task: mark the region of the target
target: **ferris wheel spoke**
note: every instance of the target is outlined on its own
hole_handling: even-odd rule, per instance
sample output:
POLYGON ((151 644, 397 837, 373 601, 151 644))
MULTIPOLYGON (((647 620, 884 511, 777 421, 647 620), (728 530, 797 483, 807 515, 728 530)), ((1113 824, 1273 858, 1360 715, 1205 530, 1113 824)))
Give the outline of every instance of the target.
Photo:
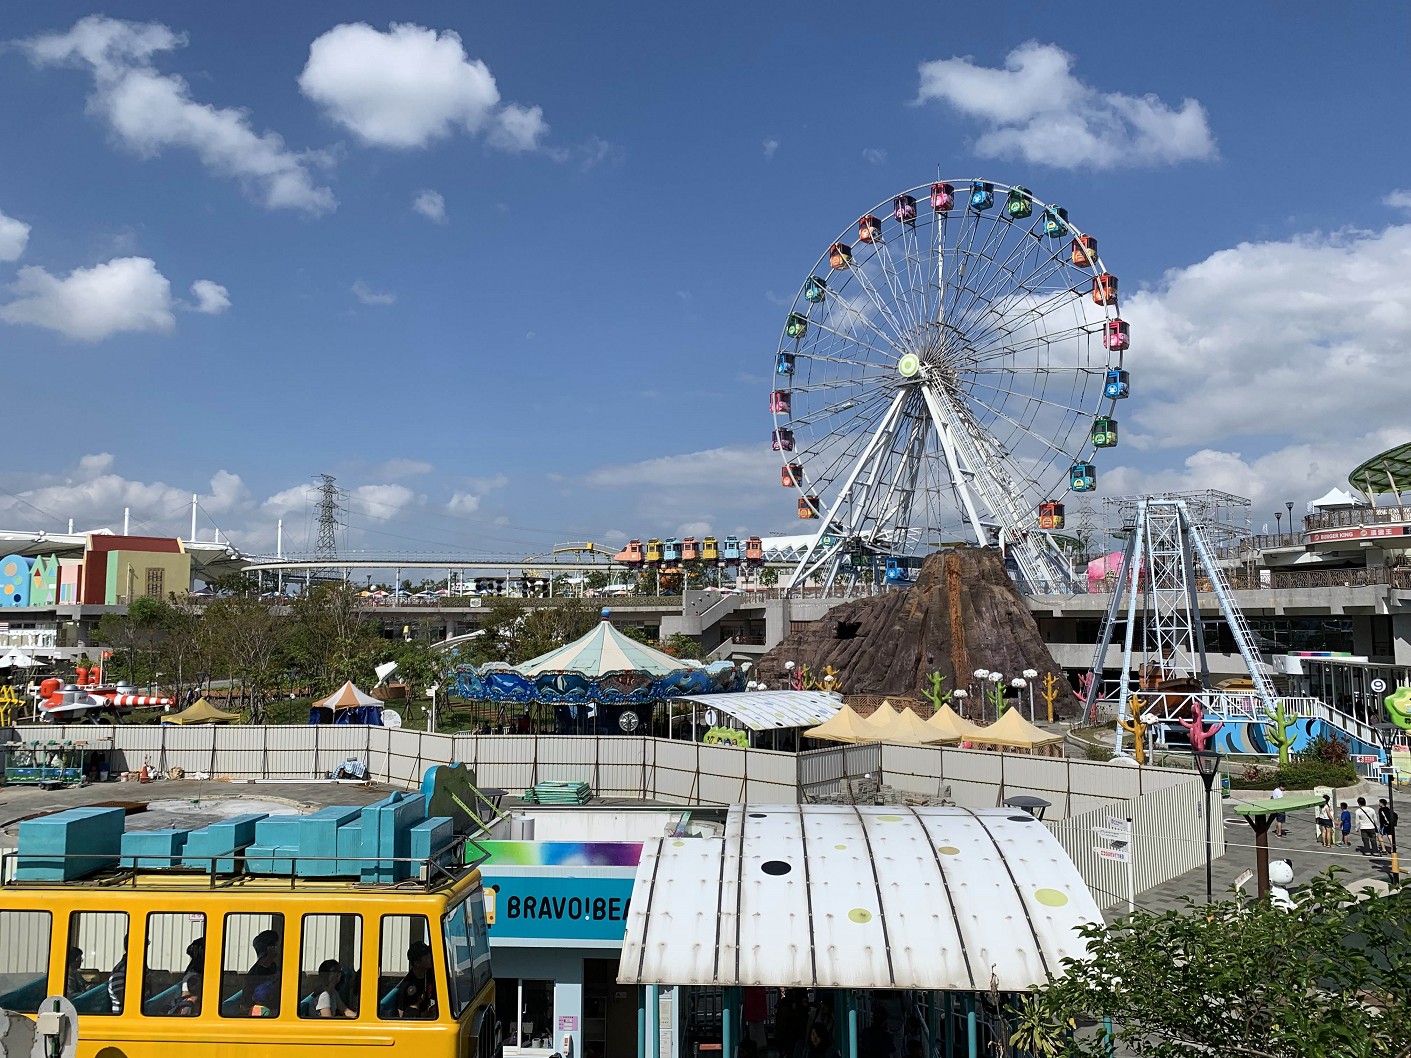
POLYGON ((789 420, 791 427, 807 426, 811 427, 834 416, 844 412, 854 413, 847 418, 851 420, 869 413, 872 405, 879 401, 879 395, 867 398, 839 400, 816 409, 809 410, 806 414, 789 420))
MULTIPOLYGON (((984 400, 972 393, 968 395, 970 400, 984 408, 997 417, 1004 420, 1039 444, 1065 459, 1071 460, 1073 456, 1048 438, 984 400)), ((1074 414, 1082 414, 1073 409, 1065 409, 1074 414)))
POLYGON ((1021 324, 1008 329, 993 328, 979 335, 973 344, 974 352, 966 361, 974 370, 982 365, 1005 359, 1015 362, 1028 354, 1064 348, 1066 344, 1095 336, 1097 328, 1085 323, 1079 323, 1068 327, 1020 337, 1027 328, 1021 324))
POLYGON ((957 312, 956 326, 974 342, 979 340, 976 331, 977 324, 982 324, 982 329, 992 326, 995 320, 1004 320, 1014 315, 1013 305, 1021 317, 1033 313, 1033 307, 1024 307, 1025 302, 1040 301, 1044 303, 1078 296, 1071 287, 1053 287, 1048 285, 1050 280, 1061 271, 1061 263, 1050 262, 1047 266, 1036 268, 1021 276, 1018 272, 997 271, 989 277, 986 287, 976 289, 968 304, 957 312))
POLYGON ((984 215, 967 208, 962 216, 960 223, 961 232, 957 235, 955 248, 951 256, 953 265, 941 307, 941 320, 954 326, 962 314, 958 309, 974 285, 973 274, 983 270, 986 250, 996 233, 993 224, 988 228, 977 251, 975 243, 984 215))
MULTIPOLYGON (((874 257, 883 276, 886 281, 888 290, 900 316, 899 337, 920 330, 921 321, 914 312, 907 286, 891 252, 891 243, 889 239, 883 239, 874 244, 874 257)), ((899 236, 904 240, 906 233, 902 232, 899 236)))
MULTIPOLYGON (((1000 290, 1025 287, 1021 273, 1032 276, 1036 266, 1029 265, 1021 271, 1020 265, 1032 258, 1040 245, 1032 236, 1032 227, 1011 243, 1004 257, 1000 258, 989 252, 990 240, 983 245, 977 262, 972 265, 974 279, 966 286, 971 295, 969 300, 953 302, 948 318, 960 331, 965 332, 976 301, 988 301, 1000 290)), ((1000 226, 1002 222, 994 221, 989 235, 1003 239, 1004 234, 1013 235, 1014 231, 1004 232, 1000 226)))
MULTIPOLYGON (((836 302, 847 320, 854 325, 860 325, 884 342, 894 356, 900 357, 905 351, 892 335, 876 325, 854 306, 831 288, 827 292, 827 303, 831 305, 836 302)), ((811 321, 811 326, 817 326, 820 330, 845 341, 849 341, 884 356, 889 355, 879 348, 822 321, 811 321)))
MULTIPOLYGON (((890 305, 875 285, 862 264, 854 263, 851 270, 859 285, 877 313, 892 329, 890 344, 899 349, 904 347, 900 340, 907 330, 896 318, 890 305)), ((874 260, 876 255, 874 248, 874 260)), ((879 333, 883 333, 879 327, 879 333)))
MULTIPOLYGON (((1053 292, 1044 298, 1020 307, 1017 303, 1007 312, 994 311, 968 332, 972 348, 978 350, 988 347, 998 334, 1004 334, 1003 350, 1013 348, 1019 340, 1014 336, 1028 330, 1032 336, 1022 340, 1028 342, 1041 341, 1051 336, 1048 329, 1032 334, 1042 325, 1053 326, 1046 321, 1051 321, 1056 313, 1068 306, 1079 316, 1071 328, 1094 334, 1101 326, 1097 323, 1089 324, 1082 314, 1085 310, 1081 297, 1068 290, 1053 292)), ((1060 334, 1070 328, 1065 326, 1060 334)))
POLYGON ((926 264, 917 230, 917 223, 902 223, 902 239, 903 255, 906 267, 907 291, 912 316, 919 332, 933 319, 929 307, 931 285, 926 269, 926 264))

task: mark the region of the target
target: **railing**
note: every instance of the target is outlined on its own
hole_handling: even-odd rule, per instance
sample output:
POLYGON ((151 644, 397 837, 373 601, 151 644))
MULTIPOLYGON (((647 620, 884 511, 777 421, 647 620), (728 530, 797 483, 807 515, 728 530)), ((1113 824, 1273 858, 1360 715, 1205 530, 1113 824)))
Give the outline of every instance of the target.
POLYGON ((1326 529, 1359 527, 1365 525, 1400 524, 1411 524, 1411 508, 1398 506, 1394 507, 1359 507, 1343 510, 1322 512, 1306 516, 1303 520, 1304 532, 1313 532, 1326 529))
MULTIPOLYGON (((1192 704, 1199 704, 1205 715, 1215 714, 1228 717, 1242 717, 1262 722, 1267 719, 1254 693, 1229 693, 1215 692, 1180 694, 1137 691, 1132 697, 1142 700, 1141 713, 1163 721, 1170 721, 1189 717, 1192 704)), ((1380 745, 1375 729, 1364 721, 1311 696, 1278 696, 1277 700, 1292 716, 1323 720, 1368 745, 1380 745)), ((1116 715, 1119 703, 1109 699, 1098 704, 1111 715, 1116 715)))

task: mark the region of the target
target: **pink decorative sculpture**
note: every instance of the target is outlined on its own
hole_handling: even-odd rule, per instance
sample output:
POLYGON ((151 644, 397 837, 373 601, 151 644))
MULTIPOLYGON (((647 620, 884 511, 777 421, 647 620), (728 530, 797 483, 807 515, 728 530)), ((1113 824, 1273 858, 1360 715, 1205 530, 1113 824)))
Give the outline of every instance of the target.
POLYGON ((1204 722, 1204 712, 1200 702, 1192 702, 1190 706, 1191 719, 1180 719, 1179 723, 1188 730, 1191 745, 1194 750, 1201 751, 1207 749, 1215 733, 1222 728, 1224 722, 1218 719, 1207 727, 1204 722))
MULTIPOLYGON (((1086 700, 1095 677, 1091 671, 1081 673, 1079 680, 1080 688, 1080 692, 1084 700, 1086 700)), ((1088 723, 1096 723, 1097 703, 1094 699, 1088 718, 1088 723)))

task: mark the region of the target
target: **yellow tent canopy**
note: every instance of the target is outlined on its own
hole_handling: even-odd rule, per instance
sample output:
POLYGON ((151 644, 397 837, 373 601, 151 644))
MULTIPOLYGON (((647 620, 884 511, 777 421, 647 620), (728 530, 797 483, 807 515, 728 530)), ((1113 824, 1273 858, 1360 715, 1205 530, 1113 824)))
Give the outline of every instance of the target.
POLYGON ((884 741, 906 744, 921 745, 958 741, 959 737, 943 730, 938 726, 928 725, 909 707, 902 710, 885 730, 884 741))
POLYGON ((978 743, 1028 749, 1054 745, 1063 741, 1063 735, 1049 733, 1033 725, 1022 716, 1018 708, 1012 707, 1007 709, 998 721, 980 730, 973 740, 978 743))
POLYGON ((900 715, 888 700, 884 699, 881 705, 876 708, 869 716, 863 718, 863 722, 871 727, 884 731, 890 728, 900 715))
POLYGON ((223 711, 213 706, 206 698, 202 697, 190 706, 177 713, 162 718, 162 723, 178 725, 228 723, 239 721, 242 714, 223 711))
POLYGON ((936 710, 926 723, 930 727, 938 729, 950 739, 976 741, 986 729, 967 720, 959 714, 947 703, 936 710))
POLYGON ((879 731, 870 725, 849 706, 843 705, 834 716, 822 724, 804 731, 803 736, 845 743, 853 743, 879 741, 879 731))

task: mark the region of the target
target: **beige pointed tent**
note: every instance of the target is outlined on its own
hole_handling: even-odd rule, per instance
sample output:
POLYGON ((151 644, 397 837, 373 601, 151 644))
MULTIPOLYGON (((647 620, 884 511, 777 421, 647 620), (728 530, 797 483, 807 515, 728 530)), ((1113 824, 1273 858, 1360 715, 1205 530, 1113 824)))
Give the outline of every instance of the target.
POLYGON ((803 732, 803 736, 845 743, 855 743, 879 741, 879 734, 876 728, 871 726, 850 707, 845 704, 833 717, 824 723, 803 732))
POLYGON ((1044 731, 1027 721, 1021 714, 1018 708, 1012 707, 1007 709, 998 721, 982 729, 973 739, 976 743, 1033 750, 1058 744, 1063 741, 1063 736, 1044 731))
POLYGON ((925 745, 946 742, 957 742, 959 738, 923 721, 910 707, 902 710, 883 731, 883 740, 888 742, 911 745, 925 745))
POLYGON ((222 711, 214 706, 205 697, 201 697, 190 706, 174 714, 162 717, 162 723, 178 725, 228 723, 239 721, 242 714, 222 711))
POLYGON ((958 740, 976 741, 986 729, 967 720, 959 714, 947 703, 937 710, 926 722, 928 726, 939 729, 949 737, 958 740))
POLYGON ((888 730, 896 721, 900 714, 891 704, 889 700, 884 699, 881 705, 876 708, 872 713, 863 719, 864 724, 882 731, 888 730))
POLYGON ((351 681, 347 681, 337 691, 323 699, 311 703, 311 708, 326 708, 336 710, 358 707, 371 707, 382 708, 384 703, 360 690, 351 681))

